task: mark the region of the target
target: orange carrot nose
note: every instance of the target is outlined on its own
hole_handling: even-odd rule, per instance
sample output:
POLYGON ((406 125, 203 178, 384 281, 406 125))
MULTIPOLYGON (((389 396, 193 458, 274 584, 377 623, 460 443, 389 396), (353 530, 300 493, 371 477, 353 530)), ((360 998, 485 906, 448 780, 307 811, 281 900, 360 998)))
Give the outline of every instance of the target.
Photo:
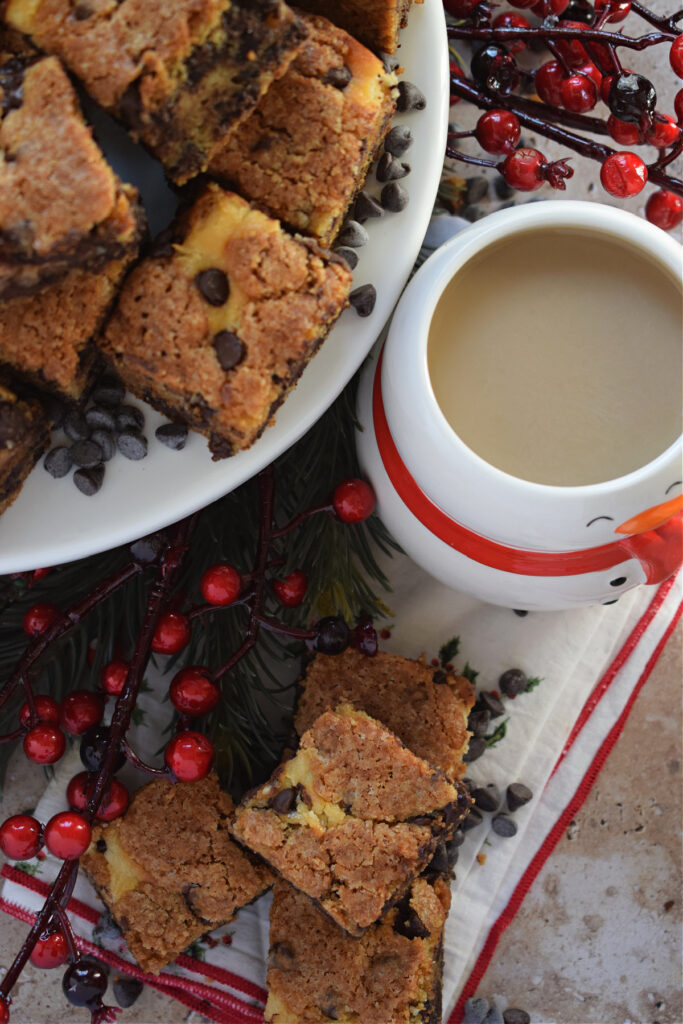
POLYGON ((670 500, 652 507, 644 511, 616 527, 615 532, 623 534, 637 534, 656 529, 671 518, 679 511, 683 509, 683 494, 670 500))

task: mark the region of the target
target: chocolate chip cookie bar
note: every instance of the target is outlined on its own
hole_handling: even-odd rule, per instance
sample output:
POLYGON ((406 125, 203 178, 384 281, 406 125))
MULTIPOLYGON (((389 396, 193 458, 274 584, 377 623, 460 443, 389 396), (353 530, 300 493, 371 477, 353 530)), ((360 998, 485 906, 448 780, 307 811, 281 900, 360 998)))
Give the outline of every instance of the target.
POLYGON ((8 24, 29 36, 39 48, 60 57, 94 100, 124 123, 135 139, 143 142, 164 164, 171 179, 181 184, 204 169, 214 144, 252 109, 271 82, 286 70, 305 34, 302 24, 282 0, 165 0, 121 0, 117 3, 98 0, 7 0, 5 15, 8 24))
POLYGON ((315 241, 287 235, 278 223, 238 196, 211 183, 155 250, 128 277, 101 344, 128 389, 169 416, 207 435, 215 459, 250 446, 259 436, 346 305, 352 277, 344 260, 320 248, 315 241))
POLYGON ((346 1024, 441 1024, 442 935, 450 903, 450 889, 446 875, 434 874, 416 879, 400 902, 358 939, 344 933, 306 898, 280 880, 275 885, 270 917, 270 949, 267 981, 268 995, 265 1013, 266 1024, 327 1024, 330 1020, 346 1024))
POLYGON ((349 647, 344 653, 334 657, 317 654, 308 665, 299 685, 299 695, 294 723, 297 734, 302 735, 321 713, 343 702, 349 702, 378 720, 395 734, 409 750, 441 770, 451 779, 460 779, 466 772, 462 758, 468 746, 467 718, 475 700, 474 688, 468 680, 428 665, 423 658, 417 661, 382 652, 371 658, 349 647))
POLYGON ((370 164, 387 131, 394 109, 393 91, 395 76, 386 72, 380 60, 348 34, 323 17, 302 16, 310 34, 286 74, 271 86, 250 116, 226 137, 209 164, 209 174, 234 186, 237 191, 301 233, 314 236, 324 245, 331 244, 357 191, 362 187, 370 164))
POLYGON ((236 846, 227 829, 234 809, 231 797, 220 789, 215 774, 198 782, 173 784, 161 778, 137 791, 125 816, 109 823, 99 824, 93 829, 92 843, 81 861, 125 937, 132 954, 143 969, 156 973, 202 934, 231 920, 238 910, 265 892, 274 879, 266 867, 236 846))
POLYGON ((0 64, 0 299, 37 291, 75 267, 95 269, 135 248, 138 240, 137 191, 122 184, 106 162, 82 116, 75 91, 57 57, 5 56, 0 64))
POLYGON ((25 479, 47 446, 49 440, 50 422, 39 400, 19 397, 7 377, 0 375, 0 515, 6 510, 19 493, 25 479))
POLYGON ((322 714, 304 734, 294 757, 280 765, 268 782, 242 800, 231 828, 238 841, 262 857, 295 888, 312 898, 333 921, 352 935, 358 935, 377 921, 401 896, 429 862, 441 840, 448 839, 469 808, 470 799, 461 783, 451 784, 443 774, 405 748, 399 740, 374 719, 346 704, 322 714))
POLYGON ((383 51, 392 55, 397 49, 400 30, 406 26, 412 0, 298 0, 298 6, 305 10, 328 18, 337 25, 344 29, 365 45, 376 51, 383 51))

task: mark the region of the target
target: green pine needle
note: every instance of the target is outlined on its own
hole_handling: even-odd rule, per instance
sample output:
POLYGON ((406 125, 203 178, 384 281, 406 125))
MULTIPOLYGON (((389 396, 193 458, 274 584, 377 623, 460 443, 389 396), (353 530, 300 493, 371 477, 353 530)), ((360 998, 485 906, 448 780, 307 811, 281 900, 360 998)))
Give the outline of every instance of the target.
POLYGON ((491 748, 495 746, 506 736, 507 730, 507 724, 510 718, 506 718, 491 734, 485 736, 485 739, 487 748, 491 748))

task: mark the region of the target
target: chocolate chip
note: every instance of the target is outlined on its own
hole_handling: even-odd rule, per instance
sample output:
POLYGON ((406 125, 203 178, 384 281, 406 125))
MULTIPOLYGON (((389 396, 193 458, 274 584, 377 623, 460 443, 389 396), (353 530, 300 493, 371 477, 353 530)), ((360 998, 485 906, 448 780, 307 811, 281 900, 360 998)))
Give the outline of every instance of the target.
POLYGON ((334 1021, 339 1020, 341 1011, 338 998, 333 994, 332 996, 328 995, 324 998, 320 1006, 321 1013, 330 1020, 334 1021))
POLYGON ((501 175, 497 175, 494 181, 494 188, 497 195, 500 199, 505 200, 510 199, 514 194, 514 190, 505 180, 501 175))
POLYGON ((413 144, 413 136, 411 131, 408 127, 401 125, 396 125, 390 130, 385 139, 384 146, 384 150, 396 157, 402 156, 413 144))
POLYGON ((218 361, 222 369, 226 371, 235 367, 242 361, 246 353, 246 348, 237 335, 230 331, 226 330, 222 330, 215 335, 213 339, 213 344, 218 361))
POLYGON ((390 212, 401 212, 409 204, 409 195, 405 188, 397 182, 390 182, 384 186, 381 192, 381 202, 383 207, 390 212))
POLYGON ((268 806, 279 814, 287 814, 295 804, 297 793, 296 787, 290 787, 277 792, 268 802, 268 806))
POLYGON ((398 96, 396 106, 398 111, 423 110, 426 106, 426 99, 423 93, 412 83, 404 80, 398 83, 398 96))
POLYGON ((481 207, 475 204, 468 204, 462 211, 462 217, 472 223, 473 223, 484 217, 485 213, 481 207))
POLYGON ((495 1006, 492 1005, 485 1019, 484 1024, 504 1024, 504 1019, 500 1010, 495 1006))
POLYGON ((224 305, 229 296, 230 290, 228 278, 224 272, 218 268, 211 268, 202 271, 195 276, 195 282, 199 290, 203 297, 210 305, 218 307, 224 305))
POLYGON ((322 82, 335 88, 342 90, 348 85, 352 77, 352 72, 345 64, 340 67, 332 68, 322 77, 322 82))
POLYGON ((72 461, 75 465, 81 468, 88 469, 93 468, 102 462, 102 450, 98 444, 90 440, 76 442, 71 446, 70 453, 72 461))
POLYGON ((473 709, 469 716, 467 725, 469 730, 473 733, 475 737, 483 737, 487 735, 491 717, 489 709, 481 709, 475 710, 473 709))
POLYGON ((356 199, 354 209, 354 217, 360 224, 371 218, 375 218, 383 216, 384 211, 376 199, 364 192, 360 192, 356 199))
POLYGON ((400 179, 406 176, 410 173, 410 166, 395 158, 391 153, 385 152, 379 159, 376 170, 376 177, 378 181, 382 183, 400 179))
POLYGON ((125 389, 118 379, 113 377, 104 377, 100 379, 90 395, 91 400, 97 405, 110 407, 119 405, 123 400, 125 396, 125 389))
POLYGON ((98 492, 102 485, 104 477, 104 465, 99 465, 92 468, 84 468, 76 470, 73 477, 74 483, 81 492, 87 496, 92 496, 98 492))
POLYGON ((509 697, 515 697, 524 691, 528 683, 528 678, 522 670, 517 668, 507 669, 500 677, 498 685, 502 693, 509 697))
POLYGON ((503 1013, 503 1018, 504 1024, 530 1024, 531 1020, 530 1015, 524 1010, 516 1008, 508 1008, 503 1013))
POLYGON ((466 1000, 464 1007, 464 1024, 483 1024, 489 1009, 489 1003, 484 997, 474 997, 466 1000))
POLYGON ((80 2, 72 9, 71 16, 77 21, 83 21, 89 19, 94 13, 92 8, 87 3, 80 2))
POLYGON ((361 317, 367 317, 373 312, 375 305, 377 296, 375 287, 371 284, 367 284, 358 287, 351 292, 349 296, 349 303, 361 317))
POLYGON ((445 684, 447 680, 447 676, 445 672, 441 670, 437 670, 432 677, 433 682, 438 685, 445 684))
POLYGON ((342 228, 337 238, 337 243, 342 246, 348 246, 352 248, 359 248, 367 244, 369 237, 367 230, 355 220, 348 220, 342 228))
POLYGON ((400 62, 396 56, 379 50, 379 57, 382 62, 385 69, 388 73, 396 71, 400 66, 400 62))
POLYGON ((471 738, 467 752, 463 756, 463 761, 466 763, 470 763, 482 756, 486 749, 486 740, 482 737, 476 736, 471 738))
POLYGON ((313 802, 311 796, 303 785, 304 784, 299 783, 296 787, 298 797, 306 806, 310 808, 313 806, 313 802))
POLYGON ((168 423, 160 426, 156 429, 155 434, 156 438, 167 447, 174 451, 181 450, 185 447, 188 434, 188 429, 186 425, 182 424, 168 423))
POLYGON ((143 106, 140 94, 140 83, 139 79, 132 82, 126 89, 119 101, 118 106, 118 113, 122 120, 124 120, 128 126, 134 130, 138 130, 143 127, 141 117, 143 106))
POLYGON ((477 696, 477 705, 489 711, 492 719, 502 716, 505 712, 504 706, 501 700, 489 691, 482 691, 477 696))
POLYGON ((420 938, 425 938, 430 935, 430 931, 423 923, 414 909, 409 907, 404 917, 403 915, 394 923, 394 931, 409 939, 420 938))
POLYGON ((344 260, 352 271, 357 267, 359 257, 353 248, 341 246, 332 250, 344 260))
POLYGON ((467 816, 464 820, 461 827, 464 832, 469 831, 479 826, 483 821, 483 816, 479 810, 475 808, 471 808, 467 816))
POLYGON ((458 849, 464 842, 465 838, 464 833, 460 826, 454 833, 447 843, 447 850, 458 849))
POLYGON ((116 427, 118 431, 136 430, 137 431, 142 429, 145 423, 144 413, 138 407, 130 405, 121 405, 117 411, 116 416, 116 427))
POLYGON ((466 203, 471 204, 478 202, 487 196, 488 190, 488 183, 485 177, 480 176, 477 176, 466 179, 466 184, 465 199, 466 203))
POLYGON ((143 990, 144 986, 142 982, 134 978, 123 976, 115 976, 112 985, 112 989, 114 997, 119 1006, 123 1008, 127 1008, 131 1006, 136 1002, 143 990))
POLYGON ((472 795, 476 806, 480 809, 487 812, 494 812, 498 810, 501 802, 500 792, 494 784, 490 784, 485 787, 479 787, 472 791, 472 795))
POLYGON ((138 461, 146 457, 148 449, 146 437, 133 430, 127 430, 121 432, 118 436, 117 442, 118 448, 123 456, 133 461, 138 461))
MULTIPOLYGON (((104 839, 101 838, 96 841, 96 848, 98 852, 103 853, 107 851, 107 845, 104 839)), ((100 915, 100 922, 104 915, 100 915)))
POLYGON ((107 462, 112 458, 116 450, 116 441, 115 437, 111 432, 104 430, 94 430, 91 437, 91 441, 99 445, 102 452, 102 461, 107 462))
POLYGON ((431 829, 433 822, 433 818, 428 816, 419 816, 409 819, 410 823, 416 826, 421 827, 428 827, 431 829))
POLYGON ((46 454, 43 465, 46 471, 54 478, 60 478, 66 476, 72 467, 72 460, 69 448, 62 446, 57 446, 46 454))
POLYGON ((447 873, 450 867, 447 848, 445 843, 440 843, 437 847, 429 866, 430 869, 441 873, 447 873))
MULTIPOLYGON (((93 938, 98 942, 105 940, 119 940, 121 937, 121 930, 116 922, 109 912, 105 910, 100 915, 97 923, 93 929, 93 938)), ((96 848, 98 852, 102 853, 106 852, 107 845, 104 839, 101 838, 96 841, 96 848)))
POLYGON ((158 534, 152 534, 139 539, 130 545, 130 553, 134 560, 145 565, 153 563, 157 558, 165 546, 165 542, 162 536, 158 534))
POLYGON ((515 615, 519 617, 525 617, 529 614, 528 610, 518 609, 513 609, 515 615))
POLYGON ((83 414, 79 410, 71 409, 65 414, 63 425, 63 429, 69 439, 73 441, 80 441, 87 440, 90 436, 91 431, 83 414))
POLYGON ((116 420, 114 412, 111 409, 104 406, 94 406, 86 410, 85 415, 86 421, 92 430, 101 429, 112 431, 116 429, 116 420))
POLYGON ((517 832, 517 825, 507 814, 498 814, 491 820, 491 827, 496 834, 504 838, 509 838, 514 836, 517 832))
POLYGON ((291 946, 284 942, 275 942, 272 946, 269 953, 269 966, 284 971, 290 971, 295 960, 295 953, 291 946))
POLYGON ((522 806, 530 802, 533 796, 532 792, 526 785, 519 783, 512 783, 507 788, 506 795, 507 805, 510 811, 514 812, 522 806))

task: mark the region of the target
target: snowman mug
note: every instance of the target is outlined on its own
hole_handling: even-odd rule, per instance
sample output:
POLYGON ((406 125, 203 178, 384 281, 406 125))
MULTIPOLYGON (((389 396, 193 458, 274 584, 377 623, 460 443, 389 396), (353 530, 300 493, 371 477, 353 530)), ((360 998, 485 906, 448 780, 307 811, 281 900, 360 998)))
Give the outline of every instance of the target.
POLYGON ((645 464, 610 480, 569 486, 538 483, 509 474, 478 455, 455 432, 436 399, 428 365, 429 330, 438 301, 459 270, 493 244, 504 242, 514 254, 514 244, 530 231, 580 232, 597 240, 613 242, 638 257, 643 257, 680 290, 683 270, 680 246, 664 232, 629 213, 592 202, 547 201, 496 212, 459 233, 431 256, 410 281, 394 313, 386 341, 377 345, 364 369, 359 389, 357 446, 361 465, 376 490, 378 513, 409 556, 439 581, 489 602, 519 609, 550 610, 614 602, 621 594, 640 584, 656 584, 676 573, 683 561, 683 449, 680 436, 645 464))

